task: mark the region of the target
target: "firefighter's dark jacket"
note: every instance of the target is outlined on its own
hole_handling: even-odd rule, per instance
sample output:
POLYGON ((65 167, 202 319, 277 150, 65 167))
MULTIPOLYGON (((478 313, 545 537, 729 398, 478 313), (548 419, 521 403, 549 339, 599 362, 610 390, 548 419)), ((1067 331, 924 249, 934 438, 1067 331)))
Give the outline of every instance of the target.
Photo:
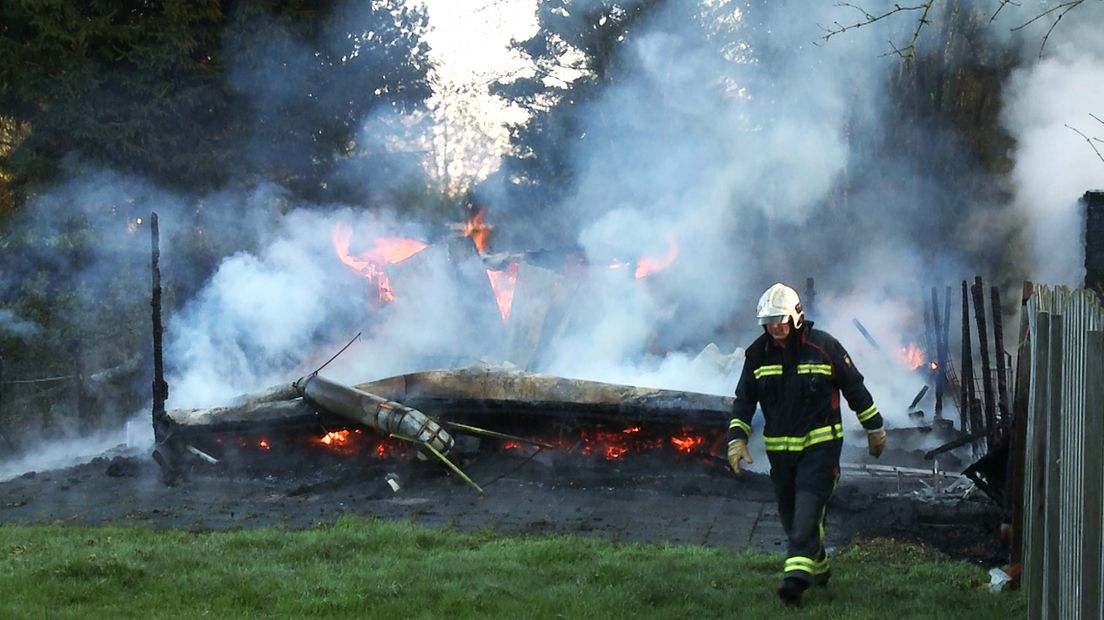
POLYGON ((764 412, 764 439, 767 451, 799 452, 808 447, 829 441, 841 441, 842 427, 839 399, 841 391, 865 430, 882 428, 883 420, 859 372, 840 343, 828 333, 813 328, 812 322, 806 320, 801 328, 792 330, 784 346, 777 346, 766 332, 747 348, 744 366, 736 389, 732 418, 729 427, 728 440, 747 439, 757 402, 764 412))

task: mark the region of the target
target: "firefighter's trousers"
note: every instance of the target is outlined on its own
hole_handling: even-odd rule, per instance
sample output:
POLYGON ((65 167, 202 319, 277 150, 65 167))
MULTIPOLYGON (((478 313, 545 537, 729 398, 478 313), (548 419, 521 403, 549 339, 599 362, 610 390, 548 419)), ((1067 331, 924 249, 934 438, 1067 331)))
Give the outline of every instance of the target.
POLYGON ((788 549, 784 569, 785 577, 797 578, 810 583, 826 583, 829 573, 828 559, 824 547, 824 523, 828 503, 839 477, 839 463, 842 441, 837 439, 808 447, 801 451, 769 451, 768 456, 771 466, 770 476, 775 490, 780 518, 788 540, 788 549))

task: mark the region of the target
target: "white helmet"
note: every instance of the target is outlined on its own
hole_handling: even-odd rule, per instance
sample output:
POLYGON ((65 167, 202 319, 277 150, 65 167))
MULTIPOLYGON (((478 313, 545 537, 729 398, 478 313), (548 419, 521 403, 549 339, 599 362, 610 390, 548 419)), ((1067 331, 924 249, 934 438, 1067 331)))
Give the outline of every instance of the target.
POLYGON ((794 328, 800 328, 803 322, 804 312, 797 293, 794 289, 777 282, 764 292, 757 305, 757 315, 759 324, 764 325, 784 322, 788 319, 792 319, 794 328))

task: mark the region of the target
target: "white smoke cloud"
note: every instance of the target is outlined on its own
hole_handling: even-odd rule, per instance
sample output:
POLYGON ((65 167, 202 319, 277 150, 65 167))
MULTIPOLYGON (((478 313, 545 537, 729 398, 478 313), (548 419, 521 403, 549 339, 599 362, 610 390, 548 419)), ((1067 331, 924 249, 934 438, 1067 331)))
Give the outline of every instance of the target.
POLYGON ((1016 188, 1015 205, 1028 219, 1033 232, 1032 247, 1033 278, 1040 282, 1078 286, 1084 283, 1084 211, 1078 200, 1086 190, 1104 187, 1104 164, 1077 130, 1089 137, 1104 137, 1104 125, 1092 117, 1104 118, 1104 49, 1097 28, 1104 16, 1104 8, 1097 3, 1088 3, 1061 24, 1048 41, 1043 58, 1028 62, 1011 76, 1001 120, 1016 140, 1013 177, 1016 188))
POLYGON ((0 308, 0 334, 5 334, 21 338, 27 338, 32 337, 38 333, 40 328, 35 322, 22 318, 10 309, 0 308))

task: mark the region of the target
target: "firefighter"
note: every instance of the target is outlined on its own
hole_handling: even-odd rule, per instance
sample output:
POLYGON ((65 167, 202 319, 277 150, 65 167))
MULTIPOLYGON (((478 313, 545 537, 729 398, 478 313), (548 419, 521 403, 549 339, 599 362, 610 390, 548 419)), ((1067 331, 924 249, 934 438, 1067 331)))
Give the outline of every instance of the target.
POLYGON ((789 542, 783 578, 776 591, 786 604, 798 604, 809 585, 827 585, 830 574, 823 533, 827 504, 839 478, 839 462, 842 445, 842 430, 839 397, 841 391, 866 432, 869 453, 877 458, 884 449, 886 437, 882 418, 849 355, 835 338, 806 321, 797 292, 779 282, 770 287, 759 299, 756 315, 765 332, 747 348, 744 366, 736 388, 734 407, 728 435, 728 460, 735 474, 741 474, 740 462, 753 463, 746 444, 757 404, 762 408, 764 441, 779 512, 789 542))

